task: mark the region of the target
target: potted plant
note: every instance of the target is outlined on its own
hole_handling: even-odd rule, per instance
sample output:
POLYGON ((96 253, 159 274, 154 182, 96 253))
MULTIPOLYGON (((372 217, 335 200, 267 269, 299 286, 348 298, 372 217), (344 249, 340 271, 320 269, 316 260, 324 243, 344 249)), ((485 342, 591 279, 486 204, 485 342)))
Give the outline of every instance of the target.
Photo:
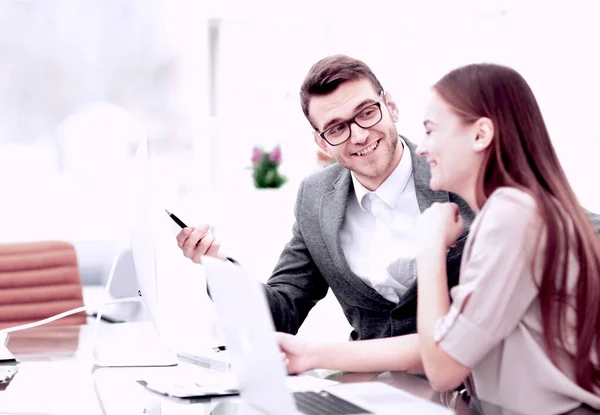
POLYGON ((251 157, 253 174, 252 175, 255 187, 260 189, 269 188, 278 188, 287 182, 287 178, 278 171, 282 160, 281 148, 277 145, 271 152, 267 152, 263 149, 258 147, 253 148, 251 157))

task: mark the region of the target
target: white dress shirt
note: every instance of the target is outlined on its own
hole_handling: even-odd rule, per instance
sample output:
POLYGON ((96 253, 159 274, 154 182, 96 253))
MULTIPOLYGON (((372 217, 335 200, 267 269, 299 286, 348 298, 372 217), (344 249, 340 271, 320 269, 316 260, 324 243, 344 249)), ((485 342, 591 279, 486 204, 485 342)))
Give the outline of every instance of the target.
POLYGON ((346 260, 354 273, 386 299, 397 303, 416 278, 414 223, 421 212, 418 205, 414 182, 411 155, 405 143, 400 138, 398 143, 404 146, 403 156, 397 167, 376 191, 372 192, 365 188, 352 173, 355 197, 349 197, 345 218, 340 233, 340 241, 346 260))

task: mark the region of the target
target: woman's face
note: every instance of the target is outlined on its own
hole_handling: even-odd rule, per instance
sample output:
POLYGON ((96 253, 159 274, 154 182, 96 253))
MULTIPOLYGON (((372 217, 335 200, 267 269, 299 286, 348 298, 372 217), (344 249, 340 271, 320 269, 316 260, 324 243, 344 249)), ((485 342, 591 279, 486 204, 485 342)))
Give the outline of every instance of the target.
POLYGON ((417 154, 425 157, 431 168, 431 174, 430 187, 434 190, 445 190, 464 196, 473 192, 481 165, 483 150, 490 144, 480 140, 478 136, 481 132, 481 120, 469 124, 464 122, 458 115, 437 93, 433 92, 425 111, 424 123, 425 131, 425 138, 417 150, 417 154))

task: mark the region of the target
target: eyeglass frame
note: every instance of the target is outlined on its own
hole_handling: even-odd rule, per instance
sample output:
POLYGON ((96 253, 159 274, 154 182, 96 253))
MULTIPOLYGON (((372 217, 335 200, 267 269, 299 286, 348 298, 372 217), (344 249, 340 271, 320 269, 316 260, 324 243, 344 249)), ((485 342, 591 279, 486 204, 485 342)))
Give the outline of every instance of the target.
MULTIPOLYGON (((318 132, 319 136, 331 146, 338 146, 344 143, 350 139, 352 133, 351 128, 351 124, 355 124, 363 129, 367 129, 371 128, 380 123, 383 118, 383 111, 381 107, 381 102, 377 101, 365 107, 359 111, 351 118, 341 122, 335 124, 329 127, 322 132, 318 132), (380 114, 379 120, 370 126, 366 127, 361 126, 355 119, 365 110, 373 106, 377 106, 380 114), (350 131, 347 138, 341 142, 337 144, 332 144, 325 138, 325 134, 331 129, 341 125, 347 125, 350 131)), ((382 93, 383 96, 383 90, 382 93)))

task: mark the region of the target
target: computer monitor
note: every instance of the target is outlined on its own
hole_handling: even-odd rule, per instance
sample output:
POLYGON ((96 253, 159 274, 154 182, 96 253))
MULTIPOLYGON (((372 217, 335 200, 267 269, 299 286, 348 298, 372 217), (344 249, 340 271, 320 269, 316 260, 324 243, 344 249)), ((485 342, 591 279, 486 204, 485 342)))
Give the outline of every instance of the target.
POLYGON ((157 331, 159 318, 158 305, 157 275, 156 258, 154 221, 152 216, 153 208, 151 184, 151 169, 149 157, 149 147, 148 138, 141 141, 135 157, 133 173, 135 177, 135 200, 137 205, 135 209, 136 215, 131 231, 130 240, 130 247, 135 269, 138 293, 141 297, 145 308, 157 331))
POLYGON ((114 345, 106 344, 99 338, 94 350, 97 365, 113 367, 128 366, 170 366, 178 364, 177 356, 168 350, 165 344, 158 335, 160 323, 159 300, 157 282, 154 218, 151 188, 151 174, 148 153, 148 142, 145 138, 140 144, 134 160, 134 167, 133 171, 134 179, 135 220, 131 228, 129 245, 135 269, 135 276, 138 294, 141 298, 144 309, 147 313, 153 329, 139 325, 130 326, 118 337, 126 347, 118 347, 114 345))
POLYGON ((142 220, 133 227, 131 234, 131 251, 135 269, 138 294, 141 297, 145 310, 148 314, 152 323, 157 331, 159 328, 159 316, 158 305, 159 299, 157 287, 156 254, 154 240, 154 235, 151 228, 145 226, 146 221, 142 220))
POLYGON ((151 168, 147 142, 139 148, 136 158, 138 179, 137 210, 138 214, 131 231, 130 246, 135 270, 138 293, 141 297, 145 309, 164 347, 173 357, 177 356, 201 365, 222 370, 229 370, 230 364, 227 354, 215 351, 214 347, 220 345, 215 341, 211 328, 212 323, 207 312, 208 296, 200 281, 203 269, 200 265, 192 264, 180 254, 174 236, 169 234, 169 227, 175 227, 156 197, 156 187, 153 182, 157 177, 151 168), (181 265, 190 265, 193 269, 186 269, 181 265))

